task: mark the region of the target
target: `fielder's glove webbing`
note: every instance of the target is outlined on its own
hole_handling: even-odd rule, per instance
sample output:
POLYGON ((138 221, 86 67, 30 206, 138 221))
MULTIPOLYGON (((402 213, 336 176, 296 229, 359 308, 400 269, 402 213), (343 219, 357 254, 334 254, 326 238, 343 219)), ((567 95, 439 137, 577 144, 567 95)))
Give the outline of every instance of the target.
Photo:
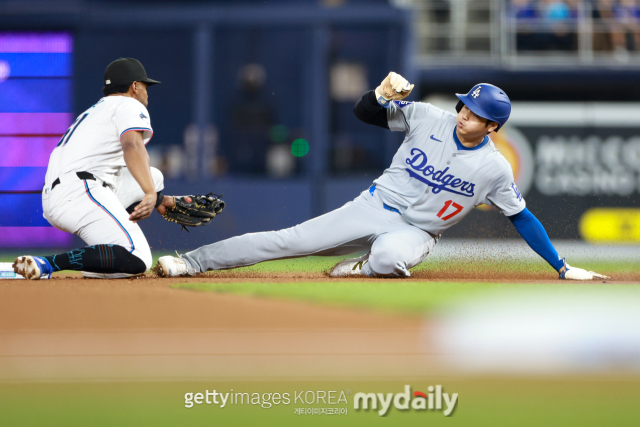
POLYGON ((180 224, 185 231, 190 232, 186 227, 194 227, 208 225, 212 219, 218 214, 222 212, 225 206, 225 202, 221 200, 219 195, 212 193, 202 196, 202 195, 174 197, 175 206, 167 209, 166 214, 162 216, 168 221, 180 224))

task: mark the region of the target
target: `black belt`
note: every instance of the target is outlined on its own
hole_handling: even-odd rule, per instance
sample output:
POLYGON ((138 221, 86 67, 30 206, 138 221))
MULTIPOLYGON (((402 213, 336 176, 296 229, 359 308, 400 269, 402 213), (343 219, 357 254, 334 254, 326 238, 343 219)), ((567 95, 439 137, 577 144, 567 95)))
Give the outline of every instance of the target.
MULTIPOLYGON (((77 172, 76 174, 80 180, 96 180, 95 176, 91 173, 82 171, 83 172, 77 172)), ((52 191, 57 185, 61 183, 59 178, 58 178, 52 183, 51 188, 52 191)), ((103 188, 108 186, 104 181, 102 184, 103 188)))

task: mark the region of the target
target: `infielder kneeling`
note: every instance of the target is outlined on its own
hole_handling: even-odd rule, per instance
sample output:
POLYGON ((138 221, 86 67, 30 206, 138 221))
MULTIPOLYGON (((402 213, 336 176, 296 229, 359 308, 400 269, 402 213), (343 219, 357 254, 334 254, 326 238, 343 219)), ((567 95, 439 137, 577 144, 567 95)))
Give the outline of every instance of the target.
POLYGON ((148 101, 147 87, 160 82, 148 78, 145 70, 140 62, 132 58, 120 58, 109 65, 105 72, 104 97, 79 116, 63 136, 51 154, 42 195, 44 217, 56 228, 80 236, 89 246, 61 254, 43 257, 27 256, 18 257, 13 264, 14 271, 29 279, 39 279, 61 270, 79 270, 88 278, 123 278, 143 273, 151 267, 152 259, 150 248, 137 222, 150 216, 154 208, 168 220, 189 226, 205 225, 224 208, 224 203, 216 198, 208 196, 169 197, 162 194, 164 186, 162 172, 149 166, 149 157, 145 147, 153 134, 147 109, 148 101))
POLYGON ((362 122, 407 134, 390 167, 353 201, 336 210, 291 228, 278 231, 247 234, 208 245, 178 257, 160 257, 159 264, 165 276, 193 275, 200 272, 246 266, 269 260, 316 255, 339 255, 365 251, 364 257, 339 262, 331 271, 331 276, 363 275, 373 277, 409 277, 411 268, 421 263, 434 248, 442 232, 460 221, 479 204, 493 205, 510 219, 526 242, 558 272, 561 279, 587 280, 604 276, 569 266, 553 247, 542 225, 528 209, 516 186, 510 165, 495 147, 488 135, 498 130, 506 123, 511 111, 510 100, 501 89, 490 84, 477 84, 466 94, 458 94, 457 116, 425 103, 402 101, 414 88, 402 76, 391 72, 376 90, 367 92, 355 105, 354 112, 362 122))

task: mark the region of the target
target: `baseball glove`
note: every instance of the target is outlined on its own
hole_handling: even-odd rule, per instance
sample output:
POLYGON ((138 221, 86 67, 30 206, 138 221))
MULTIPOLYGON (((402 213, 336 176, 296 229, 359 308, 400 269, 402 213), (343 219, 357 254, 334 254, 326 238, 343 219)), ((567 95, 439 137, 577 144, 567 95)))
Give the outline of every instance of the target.
POLYGON ((185 231, 189 232, 188 227, 194 227, 208 225, 212 219, 218 214, 222 212, 225 206, 225 202, 220 200, 220 196, 213 193, 209 193, 203 196, 202 195, 174 197, 175 206, 167 209, 166 214, 162 216, 168 221, 180 224, 185 231))

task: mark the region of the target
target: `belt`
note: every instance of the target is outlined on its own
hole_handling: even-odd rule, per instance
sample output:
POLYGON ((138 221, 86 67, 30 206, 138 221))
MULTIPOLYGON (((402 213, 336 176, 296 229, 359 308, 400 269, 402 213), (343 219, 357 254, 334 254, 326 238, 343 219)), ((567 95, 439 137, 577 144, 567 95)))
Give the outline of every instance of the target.
MULTIPOLYGON (((396 208, 390 206, 384 203, 383 204, 384 209, 400 214, 401 212, 396 208)), ((370 194, 373 195, 375 191, 376 187, 374 183, 369 189, 370 194)))
MULTIPOLYGON (((82 171, 83 172, 76 172, 76 176, 81 180, 96 180, 95 176, 91 173, 82 171)), ((56 178, 53 182, 51 186, 51 190, 53 190, 57 185, 61 183, 61 182, 60 178, 56 178)), ((107 187, 109 185, 104 182, 102 184, 103 187, 107 187)))
MULTIPOLYGON (((383 203, 383 207, 387 210, 401 214, 401 212, 397 209, 387 205, 383 203)), ((441 235, 441 234, 436 235, 426 230, 422 230, 424 231, 432 237, 436 242, 440 239, 441 235)), ((376 187, 374 183, 369 189, 370 194, 373 195, 375 191, 376 187)))

